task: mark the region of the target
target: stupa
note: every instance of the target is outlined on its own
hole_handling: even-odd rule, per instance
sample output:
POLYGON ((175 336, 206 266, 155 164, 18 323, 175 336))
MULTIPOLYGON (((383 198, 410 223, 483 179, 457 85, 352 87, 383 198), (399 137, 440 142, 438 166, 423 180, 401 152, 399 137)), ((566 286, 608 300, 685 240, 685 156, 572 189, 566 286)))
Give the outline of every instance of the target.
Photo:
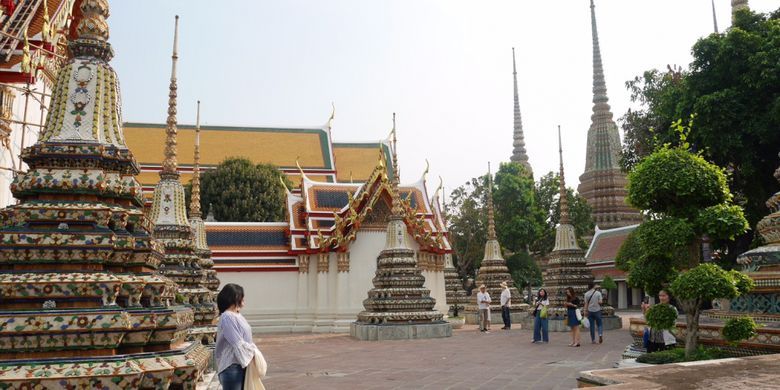
POLYGON ((377 269, 373 282, 374 288, 368 292, 368 298, 363 301, 365 310, 359 313, 356 321, 350 324, 350 335, 360 340, 412 339, 448 337, 452 334, 452 326, 443 319, 443 314, 435 310, 435 299, 430 296, 430 290, 424 287, 425 279, 417 263, 415 252, 409 245, 406 238, 407 230, 404 220, 403 210, 398 188, 399 182, 396 147, 395 113, 393 119, 393 136, 392 155, 394 172, 391 184, 392 206, 387 229, 385 246, 377 258, 377 269))
POLYGON ((153 236, 165 246, 165 252, 160 269, 161 273, 179 284, 179 292, 176 297, 178 302, 187 304, 194 309, 194 325, 198 328, 191 328, 190 331, 201 331, 200 327, 209 326, 216 315, 216 308, 213 291, 205 287, 207 274, 201 265, 201 257, 196 253, 195 242, 198 238, 193 235, 193 230, 187 217, 187 213, 184 188, 180 182, 177 167, 177 87, 176 68, 178 57, 178 16, 174 34, 171 76, 169 90, 168 112, 166 133, 165 154, 159 181, 156 186, 151 207, 150 218, 154 224, 153 236))
POLYGON ((2 388, 59 389, 92 388, 110 389, 131 388, 194 388, 209 359, 209 353, 201 344, 185 341, 187 330, 193 323, 193 310, 175 303, 176 283, 156 272, 162 258, 162 246, 150 236, 151 224, 143 213, 142 189, 136 178, 139 168, 124 139, 117 75, 108 63, 113 56, 106 19, 110 14, 107 0, 82 0, 80 4, 81 20, 74 30, 77 37, 70 45, 71 57, 58 74, 47 118, 38 142, 24 150, 22 156, 30 169, 15 178, 11 190, 20 203, 0 211, 0 365, 2 388))
MULTIPOLYGON (((575 229, 571 222, 566 188, 562 155, 562 147, 560 125, 558 129, 559 142, 560 180, 559 187, 560 221, 556 229, 555 245, 548 257, 548 263, 543 275, 543 286, 549 297, 550 305, 548 309, 549 317, 549 330, 554 331, 568 331, 569 327, 565 323, 567 309, 564 305, 566 298, 565 289, 572 287, 575 293, 585 304, 583 296, 588 289, 588 284, 595 280, 587 265, 585 257, 585 251, 578 246, 575 229)), ((604 329, 612 329, 616 326, 615 322, 614 310, 602 303, 604 318, 604 329)))
MULTIPOLYGON (((455 314, 454 307, 457 306, 457 311, 460 312, 463 310, 463 305, 467 303, 469 299, 463 287, 463 283, 454 265, 451 254, 446 254, 444 260, 444 274, 446 301, 448 308, 448 312, 455 314)), ((442 229, 446 231, 446 209, 443 205, 443 199, 440 199, 440 194, 444 192, 441 183, 435 194, 432 202, 434 206, 432 209, 436 210, 440 218, 440 222, 442 229)))
MULTIPOLYGON (((505 281, 509 286, 511 297, 510 315, 513 323, 518 323, 527 317, 529 305, 523 302, 523 298, 516 287, 501 252, 501 248, 497 238, 495 226, 492 193, 492 175, 489 168, 488 178, 487 211, 488 215, 487 228, 487 240, 485 245, 484 254, 475 282, 476 288, 484 284, 491 298, 491 323, 501 323, 501 313, 500 296, 503 290, 500 284, 505 281)), ((470 324, 478 323, 479 310, 474 291, 468 303, 465 307, 466 322, 470 324)))
POLYGON ((581 176, 578 191, 587 201, 592 208, 592 213, 595 224, 602 230, 634 225, 642 222, 642 217, 639 211, 626 204, 627 190, 627 178, 620 165, 620 157, 621 143, 618 128, 614 120, 609 103, 599 42, 594 3, 590 0, 593 55, 593 102, 591 124, 587 134, 587 144, 585 170, 581 176))
POLYGON ((512 48, 513 58, 513 69, 514 91, 514 110, 513 143, 513 152, 510 161, 520 163, 526 170, 528 175, 532 177, 533 173, 526 150, 525 140, 523 130, 521 113, 519 103, 519 98, 515 54, 514 48, 512 48))
POLYGON ((202 216, 200 201, 200 170, 199 166, 200 156, 200 101, 197 101, 197 107, 194 154, 194 162, 190 205, 189 212, 189 221, 192 231, 195 249, 195 253, 199 259, 199 264, 205 275, 205 281, 200 284, 200 288, 205 288, 213 293, 209 294, 205 293, 190 295, 189 305, 198 307, 203 316, 196 316, 195 328, 191 329, 190 333, 191 339, 200 340, 207 344, 215 344, 216 328, 213 324, 217 312, 214 298, 220 282, 213 267, 214 263, 211 257, 211 251, 207 245, 205 226, 202 216))

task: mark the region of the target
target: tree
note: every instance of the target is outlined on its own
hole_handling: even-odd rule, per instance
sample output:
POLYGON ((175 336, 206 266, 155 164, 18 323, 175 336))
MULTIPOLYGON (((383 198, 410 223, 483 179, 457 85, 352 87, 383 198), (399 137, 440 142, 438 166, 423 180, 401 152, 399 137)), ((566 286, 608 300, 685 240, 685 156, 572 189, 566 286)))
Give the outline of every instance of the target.
POLYGON ((677 276, 679 270, 695 266, 700 260, 700 238, 705 235, 718 240, 732 240, 748 228, 741 208, 733 204, 724 170, 707 161, 702 156, 684 149, 690 145, 686 142, 687 130, 680 127, 681 147, 664 146, 640 162, 628 176, 628 202, 637 208, 648 211, 652 219, 639 226, 624 243, 619 252, 616 261, 621 267, 629 270, 629 285, 643 288, 654 295, 677 276))
POLYGON ((487 176, 473 178, 453 191, 450 196, 450 201, 446 206, 449 216, 448 220, 451 243, 454 253, 453 260, 460 275, 464 278, 474 275, 481 262, 484 252, 484 247, 487 235, 486 191, 487 176))
POLYGON ((499 170, 495 175, 493 196, 495 208, 495 214, 498 238, 501 245, 511 253, 527 250, 530 245, 536 240, 543 231, 547 216, 544 210, 537 206, 534 179, 519 162, 501 163, 499 170))
POLYGON ((542 273, 537 261, 526 251, 520 251, 508 256, 506 260, 511 275, 516 286, 521 289, 531 286, 542 286, 542 273))
POLYGON ((600 285, 603 289, 607 290, 606 299, 606 303, 609 304, 609 295, 610 297, 609 291, 617 289, 617 285, 616 283, 610 275, 605 275, 600 285))
POLYGON ((275 166, 268 164, 253 164, 249 159, 232 157, 220 163, 216 169, 203 172, 201 176, 201 207, 204 213, 208 213, 212 206, 215 218, 220 221, 243 222, 260 222, 281 221, 285 219, 286 194, 279 179, 284 180, 287 186, 291 185, 284 175, 275 166))
MULTIPOLYGON (((531 251, 540 256, 544 256, 553 250, 555 242, 556 228, 560 220, 560 202, 559 195, 560 183, 559 175, 550 172, 540 178, 536 185, 536 203, 546 217, 541 233, 531 245, 531 251)), ((587 248, 587 243, 581 237, 592 233, 595 226, 591 215, 591 208, 585 199, 578 194, 575 194, 573 189, 567 187, 566 191, 570 210, 570 216, 581 248, 587 248)))
MULTIPOLYGON (((678 135, 672 125, 679 118, 696 117, 688 141, 692 150, 701 152, 703 157, 722 167, 726 167, 730 173, 729 182, 735 196, 734 204, 744 205, 747 220, 752 227, 765 215, 764 201, 776 190, 776 183, 769 173, 777 166, 777 146, 780 141, 780 82, 780 9, 769 15, 754 13, 748 10, 737 12, 732 28, 721 34, 712 34, 696 42, 692 49, 694 59, 688 69, 651 70, 627 83, 634 102, 639 103, 640 109, 630 111, 623 116, 624 142, 623 161, 626 168, 631 168, 663 144, 679 145, 678 135)), ((753 232, 747 232, 732 240, 712 242, 715 248, 726 248, 724 259, 727 264, 732 264, 736 256, 748 249, 753 237, 753 232)))
POLYGON ((705 263, 680 274, 671 284, 671 291, 677 298, 686 314, 687 327, 685 341, 685 347, 686 359, 690 357, 698 348, 699 318, 704 304, 716 299, 733 299, 750 291, 753 287, 753 281, 745 274, 735 270, 727 271, 714 264, 705 263))

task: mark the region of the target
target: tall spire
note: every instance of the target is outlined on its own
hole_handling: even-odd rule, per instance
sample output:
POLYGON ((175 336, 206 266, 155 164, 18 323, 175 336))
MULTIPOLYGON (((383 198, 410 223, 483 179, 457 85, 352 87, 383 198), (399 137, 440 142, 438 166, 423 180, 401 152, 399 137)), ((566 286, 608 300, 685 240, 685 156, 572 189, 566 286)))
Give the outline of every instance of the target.
POLYGON ((200 102, 198 99, 197 103, 196 126, 195 130, 194 161, 192 184, 192 191, 190 209, 190 217, 201 217, 202 215, 200 204, 200 174, 199 170, 200 150, 200 102))
POLYGON ((560 173, 560 186, 559 191, 560 199, 560 224, 570 224, 569 208, 565 183, 564 167, 563 163, 562 152, 562 147, 561 132, 560 125, 558 125, 559 151, 560 173))
POLYGON ((732 14, 732 22, 737 12, 744 9, 749 10, 748 0, 731 0, 732 14))
POLYGON ((399 191, 399 171, 397 155, 396 119, 396 114, 393 112, 393 127, 391 132, 392 138, 392 164, 394 169, 394 173, 391 179, 392 201, 392 217, 402 217, 402 210, 399 191))
POLYGON ((719 31, 717 23, 717 18, 715 8, 714 0, 711 0, 712 14, 713 19, 714 31, 715 33, 719 33, 719 31))
POLYGON ((588 202, 593 210, 593 218, 599 228, 608 229, 641 223, 641 214, 627 205, 625 199, 627 195, 625 188, 627 184, 626 174, 621 170, 620 161, 621 142, 619 132, 609 105, 595 12, 595 3, 591 0, 590 7, 592 30, 593 60, 593 104, 590 127, 587 134, 587 144, 585 170, 581 176, 578 191, 588 202))
POLYGON ((173 46, 171 75, 169 89, 168 115, 167 120, 165 152, 164 150, 165 159, 162 164, 162 170, 160 173, 161 178, 168 178, 177 179, 179 176, 177 169, 177 159, 176 155, 177 151, 177 120, 176 116, 177 112, 177 87, 176 68, 178 57, 178 26, 179 16, 175 15, 175 26, 173 46))
POLYGON ((509 161, 521 163, 527 170, 530 175, 532 175, 532 169, 530 165, 526 150, 520 109, 516 66, 515 51, 512 47, 513 59, 514 98, 514 108, 513 147, 513 153, 509 161))
POLYGON ((495 227, 494 214, 494 210, 492 194, 492 174, 490 166, 490 162, 488 162, 488 183, 487 206, 488 220, 487 233, 487 237, 488 241, 496 240, 497 238, 495 227))

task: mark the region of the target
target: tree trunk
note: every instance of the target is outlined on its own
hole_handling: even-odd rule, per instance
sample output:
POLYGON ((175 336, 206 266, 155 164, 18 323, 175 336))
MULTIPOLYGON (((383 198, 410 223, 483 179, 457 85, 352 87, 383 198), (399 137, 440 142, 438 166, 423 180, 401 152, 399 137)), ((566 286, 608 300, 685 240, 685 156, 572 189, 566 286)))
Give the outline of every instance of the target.
POLYGON ((696 351, 698 346, 699 323, 700 309, 700 305, 698 303, 691 305, 686 305, 686 318, 687 328, 686 332, 685 353, 686 359, 690 359, 696 351))

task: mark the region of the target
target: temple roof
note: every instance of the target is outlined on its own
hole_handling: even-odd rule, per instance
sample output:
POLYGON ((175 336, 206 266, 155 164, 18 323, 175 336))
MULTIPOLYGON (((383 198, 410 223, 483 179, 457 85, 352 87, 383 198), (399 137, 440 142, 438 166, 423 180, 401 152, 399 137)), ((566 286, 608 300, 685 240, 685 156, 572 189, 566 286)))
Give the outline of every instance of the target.
POLYGON ((588 263, 601 262, 610 262, 614 261, 623 243, 626 239, 639 225, 628 226, 605 230, 601 230, 597 228, 594 236, 585 257, 588 263))

